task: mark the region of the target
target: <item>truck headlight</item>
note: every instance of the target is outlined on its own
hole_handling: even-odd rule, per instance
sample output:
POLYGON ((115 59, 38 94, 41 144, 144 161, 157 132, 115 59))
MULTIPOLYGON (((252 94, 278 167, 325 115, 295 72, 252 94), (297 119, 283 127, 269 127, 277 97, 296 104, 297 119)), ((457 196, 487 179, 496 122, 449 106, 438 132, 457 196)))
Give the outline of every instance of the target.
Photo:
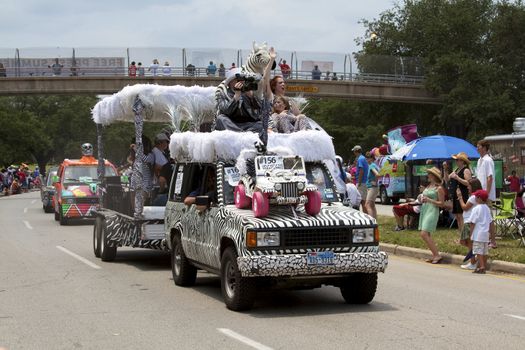
POLYGON ((257 246, 260 247, 275 246, 279 246, 280 244, 280 232, 276 231, 272 231, 270 232, 257 232, 257 246))
POLYGON ((374 228, 356 228, 352 230, 352 242, 355 243, 370 243, 374 242, 375 232, 374 228))
POLYGON ((274 186, 275 191, 276 191, 280 192, 282 188, 282 184, 280 183, 275 183, 274 186))
POLYGON ((301 182, 298 182, 297 185, 297 189, 300 191, 304 190, 305 186, 305 183, 301 182))

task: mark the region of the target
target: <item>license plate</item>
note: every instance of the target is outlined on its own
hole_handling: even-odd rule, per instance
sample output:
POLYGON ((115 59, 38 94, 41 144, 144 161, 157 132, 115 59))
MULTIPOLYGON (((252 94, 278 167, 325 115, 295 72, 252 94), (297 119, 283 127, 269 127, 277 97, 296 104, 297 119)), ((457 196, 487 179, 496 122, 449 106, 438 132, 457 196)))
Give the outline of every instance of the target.
POLYGON ((308 252, 307 255, 307 265, 318 265, 316 266, 325 265, 333 265, 334 263, 334 252, 332 251, 321 251, 319 252, 308 252))

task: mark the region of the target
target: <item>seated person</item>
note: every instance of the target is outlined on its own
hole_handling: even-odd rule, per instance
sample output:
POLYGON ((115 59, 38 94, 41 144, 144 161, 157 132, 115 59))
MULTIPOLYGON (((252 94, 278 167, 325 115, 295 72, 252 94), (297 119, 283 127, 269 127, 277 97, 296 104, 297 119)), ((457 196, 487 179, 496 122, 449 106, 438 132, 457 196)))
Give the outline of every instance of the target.
MULTIPOLYGON (((394 230, 397 231, 401 231, 407 229, 404 225, 404 219, 406 215, 418 215, 420 212, 422 203, 421 198, 422 200, 422 193, 420 193, 416 199, 408 201, 402 204, 394 205, 392 211, 393 209, 394 216, 397 224, 394 230)), ((425 189, 421 184, 420 188, 420 192, 425 189)))
POLYGON ((353 182, 353 180, 352 176, 348 173, 346 173, 346 177, 345 180, 346 184, 346 188, 345 197, 343 201, 345 205, 349 205, 350 206, 354 209, 359 210, 359 208, 361 201, 362 200, 361 195, 356 186, 353 182))
POLYGON ((290 133, 295 132, 301 130, 307 130, 311 128, 304 114, 294 115, 290 110, 290 105, 289 101, 286 97, 282 96, 275 96, 273 103, 273 113, 270 118, 269 127, 272 131, 282 133, 290 133))
POLYGON ((173 173, 173 167, 174 167, 172 158, 169 162, 163 165, 160 171, 158 181, 159 179, 159 189, 157 194, 152 204, 154 206, 165 206, 167 202, 168 198, 168 193, 170 185, 171 178, 173 173))
POLYGON ((237 74, 241 74, 241 69, 231 69, 228 73, 228 77, 224 82, 226 86, 225 90, 219 86, 217 89, 215 96, 218 113, 215 123, 215 130, 230 130, 239 132, 244 131, 261 132, 262 128, 262 122, 261 118, 262 108, 262 102, 254 95, 254 91, 242 91, 245 82, 239 80, 237 74))
POLYGON ((184 200, 184 205, 191 206, 192 204, 196 204, 196 208, 199 212, 203 212, 208 208, 208 204, 217 203, 217 199, 216 195, 215 184, 216 176, 215 169, 208 168, 206 176, 205 185, 203 191, 201 192, 202 187, 200 183, 184 200), (197 203, 197 196, 207 196, 209 199, 209 203, 203 204, 197 203))

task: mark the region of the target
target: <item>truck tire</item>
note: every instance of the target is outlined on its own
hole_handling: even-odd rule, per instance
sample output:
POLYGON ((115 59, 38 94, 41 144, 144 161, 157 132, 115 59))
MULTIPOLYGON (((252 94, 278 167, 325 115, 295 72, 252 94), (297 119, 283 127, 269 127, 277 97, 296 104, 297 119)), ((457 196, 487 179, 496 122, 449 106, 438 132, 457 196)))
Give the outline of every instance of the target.
POLYGON ((255 281, 251 278, 243 278, 237 264, 237 258, 238 256, 234 248, 230 246, 224 252, 221 259, 221 269, 220 273, 221 281, 221 289, 225 303, 228 309, 235 311, 249 310, 253 306, 255 299, 255 281))
POLYGON ((197 268, 192 265, 186 257, 181 243, 180 237, 175 235, 172 242, 171 257, 171 262, 173 279, 175 284, 179 286, 191 286, 195 284, 197 273, 197 268))
POLYGON ((117 246, 113 246, 113 247, 108 246, 107 228, 105 222, 105 220, 103 219, 101 227, 100 251, 100 257, 102 261, 109 262, 113 261, 115 259, 117 251, 117 246))
POLYGON ((98 216, 97 215, 93 229, 93 243, 94 255, 98 258, 100 258, 101 254, 101 242, 103 229, 104 221, 102 217, 98 216))
POLYGON ((60 204, 59 209, 59 221, 60 225, 66 225, 68 224, 68 220, 63 214, 62 207, 60 204))
POLYGON ((377 273, 355 273, 345 279, 340 287, 341 293, 346 303, 353 304, 367 304, 371 302, 374 298, 377 287, 377 273))
POLYGON ((54 219, 55 221, 59 221, 60 219, 59 213, 55 210, 54 211, 54 219))
POLYGON ((385 187, 383 186, 381 186, 380 189, 380 200, 381 204, 385 205, 390 204, 390 198, 389 198, 385 187))

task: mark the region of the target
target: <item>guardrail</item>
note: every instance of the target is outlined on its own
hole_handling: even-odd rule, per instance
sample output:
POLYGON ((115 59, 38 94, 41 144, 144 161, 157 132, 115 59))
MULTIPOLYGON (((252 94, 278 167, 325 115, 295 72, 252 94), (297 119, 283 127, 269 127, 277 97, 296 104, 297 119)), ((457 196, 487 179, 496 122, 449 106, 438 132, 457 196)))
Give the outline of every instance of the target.
MULTIPOLYGON (((75 78, 84 76, 91 77, 116 77, 129 76, 128 67, 121 66, 108 68, 74 66, 76 67, 62 67, 58 69, 40 67, 30 68, 6 68, 6 77, 50 77, 54 76, 75 78)), ((412 75, 361 73, 354 73, 336 72, 336 77, 334 80, 333 71, 329 74, 325 74, 320 77, 319 81, 347 81, 378 83, 406 84, 411 85, 420 85, 424 83, 424 77, 412 75)), ((145 66, 143 72, 136 70, 136 76, 139 80, 142 77, 224 77, 227 72, 227 70, 222 74, 218 73, 208 76, 206 67, 197 67, 189 68, 170 66, 159 66, 156 70, 145 66)), ((312 72, 308 71, 293 71, 288 75, 287 79, 300 80, 312 80, 312 72)), ((278 70, 272 72, 273 76, 283 74, 278 70)))

